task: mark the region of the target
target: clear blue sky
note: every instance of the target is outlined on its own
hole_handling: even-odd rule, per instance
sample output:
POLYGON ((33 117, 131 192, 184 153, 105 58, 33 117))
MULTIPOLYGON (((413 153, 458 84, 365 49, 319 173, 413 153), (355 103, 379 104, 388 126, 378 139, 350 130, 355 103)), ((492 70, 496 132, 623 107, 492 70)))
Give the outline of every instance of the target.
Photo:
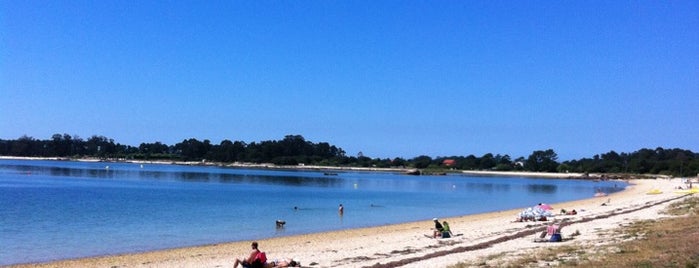
POLYGON ((214 145, 225 139, 249 142, 283 139, 284 135, 301 135, 311 142, 328 142, 354 154, 385 158, 399 157, 501 154, 526 157, 535 150, 555 149, 562 161, 608 152, 632 152, 642 148, 681 148, 699 152, 699 1, 181 1, 0 1, 0 139, 16 139, 24 134, 41 140, 65 133, 86 139, 99 134, 128 145, 159 141, 171 145, 188 138, 209 139, 214 145))

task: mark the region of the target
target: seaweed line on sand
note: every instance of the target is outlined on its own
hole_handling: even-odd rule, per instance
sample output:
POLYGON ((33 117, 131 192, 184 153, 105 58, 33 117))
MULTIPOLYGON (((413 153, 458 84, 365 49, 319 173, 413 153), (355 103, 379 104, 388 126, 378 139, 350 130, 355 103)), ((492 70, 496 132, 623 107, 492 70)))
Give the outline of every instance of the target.
MULTIPOLYGON (((440 257, 455 253, 459 253, 487 248, 493 245, 520 238, 532 235, 540 232, 546 230, 546 227, 539 227, 537 228, 518 232, 511 235, 506 235, 487 241, 473 245, 454 248, 454 249, 438 251, 418 257, 414 257, 386 263, 385 264, 377 263, 371 266, 366 266, 363 268, 388 268, 399 267, 411 263, 426 260, 433 258, 440 257)), ((605 214, 578 220, 569 221, 569 223, 583 223, 595 220, 608 218, 617 215, 621 215, 649 208, 658 205, 677 200, 685 197, 688 195, 683 195, 677 197, 663 200, 653 203, 647 203, 643 206, 618 212, 614 211, 605 214)))

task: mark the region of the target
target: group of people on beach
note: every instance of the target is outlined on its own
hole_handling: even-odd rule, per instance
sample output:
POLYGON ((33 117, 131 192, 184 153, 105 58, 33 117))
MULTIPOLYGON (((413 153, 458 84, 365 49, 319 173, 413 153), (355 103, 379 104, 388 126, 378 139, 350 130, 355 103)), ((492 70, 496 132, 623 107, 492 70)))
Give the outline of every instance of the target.
POLYGON ((449 238, 453 236, 453 234, 450 229, 450 227, 447 221, 443 221, 440 225, 439 219, 437 218, 433 218, 433 222, 435 223, 435 227, 433 231, 433 238, 449 238))
POLYGON ((301 267, 300 262, 295 258, 285 258, 268 261, 266 253, 259 250, 257 242, 252 242, 251 246, 252 250, 247 258, 236 259, 234 263, 234 268, 236 268, 240 265, 245 268, 264 268, 287 267, 301 267))
MULTIPOLYGON (((236 259, 233 267, 236 268, 240 265, 245 268, 264 268, 287 267, 301 267, 299 260, 295 258, 288 258, 276 259, 272 261, 268 261, 266 253, 259 250, 257 241, 251 243, 252 250, 247 258, 236 259)), ((558 242, 562 241, 561 234, 562 222, 553 221, 541 235, 539 240, 535 242, 547 241, 554 242, 558 242), (549 238, 544 240, 547 235, 549 238)), ((440 222, 438 218, 433 218, 434 226, 431 238, 450 238, 454 236, 447 221, 440 222)), ((340 204, 338 211, 342 215, 344 209, 342 205, 340 204)), ((563 210, 562 213, 572 215, 567 213, 563 210)))

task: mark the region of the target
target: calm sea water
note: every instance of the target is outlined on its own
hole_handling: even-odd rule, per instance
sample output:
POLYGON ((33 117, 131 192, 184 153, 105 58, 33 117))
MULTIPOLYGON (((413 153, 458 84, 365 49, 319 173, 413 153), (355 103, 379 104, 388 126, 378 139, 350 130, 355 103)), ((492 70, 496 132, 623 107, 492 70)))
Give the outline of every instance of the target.
POLYGON ((0 265, 143 251, 177 247, 256 239, 341 229, 373 226, 526 207, 542 202, 553 203, 588 198, 598 189, 608 192, 619 191, 626 187, 624 183, 501 177, 435 176, 411 176, 387 173, 343 172, 328 176, 321 172, 299 171, 282 171, 189 166, 118 163, 98 163, 58 161, 0 160, 0 265), (277 218, 288 222, 283 229, 275 228, 277 218), (344 205, 345 213, 341 217, 337 212, 339 203, 344 205))

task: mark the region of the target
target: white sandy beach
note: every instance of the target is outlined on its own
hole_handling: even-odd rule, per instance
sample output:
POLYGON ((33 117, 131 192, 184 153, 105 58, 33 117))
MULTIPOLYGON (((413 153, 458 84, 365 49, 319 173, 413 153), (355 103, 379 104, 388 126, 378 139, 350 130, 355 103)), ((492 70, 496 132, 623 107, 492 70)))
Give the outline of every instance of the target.
MULTIPOLYGON (((492 254, 516 252, 521 255, 529 250, 544 247, 553 247, 578 243, 599 243, 599 237, 609 231, 636 220, 653 219, 667 216, 659 213, 671 203, 687 197, 674 192, 674 187, 682 185, 680 180, 657 179, 653 180, 635 180, 625 191, 607 196, 553 205, 555 214, 561 209, 575 209, 580 213, 574 216, 556 216, 557 220, 568 219, 562 233, 564 238, 571 238, 570 234, 579 230, 580 235, 561 243, 534 243, 534 238, 541 228, 546 226, 547 222, 513 222, 520 211, 525 208, 453 218, 439 219, 448 221, 454 233, 460 235, 447 239, 435 239, 426 237, 433 225, 432 221, 425 221, 385 226, 259 240, 260 249, 266 252, 269 259, 294 257, 299 259, 304 267, 443 267, 463 261, 475 261, 492 254), (646 194, 653 189, 661 190, 660 194, 646 194)), ((250 241, 122 255, 59 261, 45 264, 23 265, 18 267, 231 267, 234 261, 250 252, 250 241)))

